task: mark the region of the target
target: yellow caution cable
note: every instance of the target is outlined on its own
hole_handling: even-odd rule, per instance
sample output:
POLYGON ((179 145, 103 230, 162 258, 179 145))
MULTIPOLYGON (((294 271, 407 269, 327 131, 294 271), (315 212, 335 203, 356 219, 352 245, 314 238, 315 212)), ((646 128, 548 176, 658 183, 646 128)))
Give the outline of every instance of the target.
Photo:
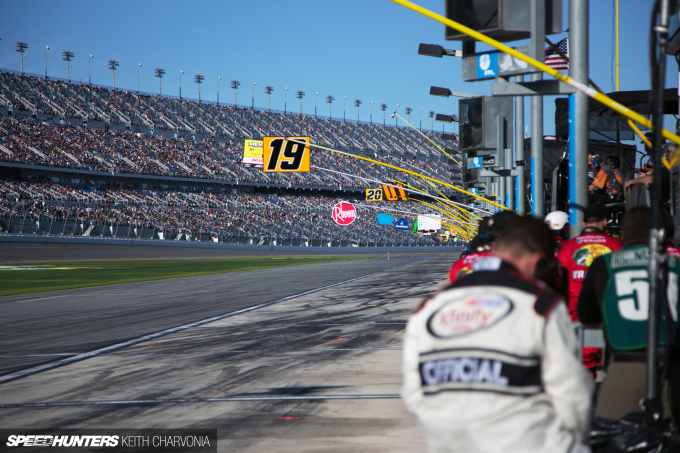
POLYGON ((404 172, 413 175, 418 176, 422 178, 442 185, 453 189, 495 206, 504 210, 508 210, 508 208, 494 202, 478 195, 465 190, 448 183, 399 167, 385 163, 376 160, 326 147, 292 139, 293 138, 286 138, 288 141, 305 145, 305 146, 318 148, 366 161, 404 172))
MULTIPOLYGON (((653 130, 652 122, 635 112, 616 102, 604 94, 599 92, 583 83, 576 80, 510 47, 488 37, 474 30, 413 3, 407 0, 390 0, 396 3, 421 14, 493 47, 531 65, 540 70, 571 86, 615 111, 630 119, 653 130)), ((680 145, 680 137, 663 128, 662 133, 663 137, 670 140, 675 143, 680 145)))

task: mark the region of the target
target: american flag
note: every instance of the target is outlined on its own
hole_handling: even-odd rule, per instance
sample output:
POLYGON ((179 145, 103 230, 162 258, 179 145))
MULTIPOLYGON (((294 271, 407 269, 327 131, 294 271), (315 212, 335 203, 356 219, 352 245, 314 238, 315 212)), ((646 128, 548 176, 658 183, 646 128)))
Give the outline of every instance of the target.
MULTIPOLYGON (((557 70, 568 70, 569 66, 568 62, 561 58, 550 46, 545 49, 545 64, 548 66, 557 70)), ((555 44, 555 48, 556 46, 568 59, 569 55, 568 37, 555 44)))

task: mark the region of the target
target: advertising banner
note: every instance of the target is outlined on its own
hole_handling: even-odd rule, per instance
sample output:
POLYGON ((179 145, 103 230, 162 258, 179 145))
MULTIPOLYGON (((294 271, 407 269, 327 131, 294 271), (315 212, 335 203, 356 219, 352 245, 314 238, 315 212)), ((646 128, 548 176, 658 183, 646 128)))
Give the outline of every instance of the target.
POLYGON ((398 230, 408 230, 409 228, 409 224, 407 219, 403 217, 396 222, 395 227, 398 230))
POLYGON ((343 202, 338 202, 334 207, 332 213, 333 220, 340 225, 346 226, 351 224, 355 220, 357 216, 355 207, 351 203, 343 202))
POLYGON ((245 140, 244 147, 244 154, 242 162, 245 165, 253 167, 263 167, 263 142, 260 140, 245 140))
POLYGON ((379 224, 382 225, 391 225, 395 220, 393 216, 388 214, 380 213, 381 214, 377 214, 377 219, 379 224))
POLYGON ((441 216, 432 214, 433 215, 418 215, 418 230, 437 230, 441 229, 441 216))

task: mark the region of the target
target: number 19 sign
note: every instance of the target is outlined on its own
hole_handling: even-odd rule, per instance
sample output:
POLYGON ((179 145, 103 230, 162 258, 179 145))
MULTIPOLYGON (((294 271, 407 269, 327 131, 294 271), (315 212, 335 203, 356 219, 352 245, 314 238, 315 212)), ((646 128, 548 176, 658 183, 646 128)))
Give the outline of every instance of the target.
POLYGON ((310 141, 310 137, 263 137, 263 172, 310 172, 310 149, 309 145, 310 141), (298 142, 304 142, 305 144, 298 142))

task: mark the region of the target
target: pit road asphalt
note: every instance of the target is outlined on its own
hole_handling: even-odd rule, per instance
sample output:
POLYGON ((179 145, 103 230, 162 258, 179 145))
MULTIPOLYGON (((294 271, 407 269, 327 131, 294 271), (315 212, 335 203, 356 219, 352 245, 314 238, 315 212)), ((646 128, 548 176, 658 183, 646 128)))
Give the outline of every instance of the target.
MULTIPOLYGON (((8 329, 16 335, 2 335, 1 351, 14 356, 43 351, 60 354, 83 352, 127 338, 258 303, 378 272, 368 277, 230 317, 0 384, 0 418, 5 428, 218 428, 218 451, 277 452, 321 451, 328 452, 399 452, 422 451, 426 448, 414 417, 408 413, 399 397, 401 382, 401 341, 408 317, 421 301, 446 282, 447 272, 457 253, 447 255, 405 256, 292 267, 69 291, 69 297, 30 301, 30 296, 2 298, 0 307, 11 307, 18 319, 12 323, 3 318, 0 332, 8 329)), ((14 357, 12 369, 26 368, 47 358, 14 357)), ((33 298, 51 297, 43 292, 33 298)))

